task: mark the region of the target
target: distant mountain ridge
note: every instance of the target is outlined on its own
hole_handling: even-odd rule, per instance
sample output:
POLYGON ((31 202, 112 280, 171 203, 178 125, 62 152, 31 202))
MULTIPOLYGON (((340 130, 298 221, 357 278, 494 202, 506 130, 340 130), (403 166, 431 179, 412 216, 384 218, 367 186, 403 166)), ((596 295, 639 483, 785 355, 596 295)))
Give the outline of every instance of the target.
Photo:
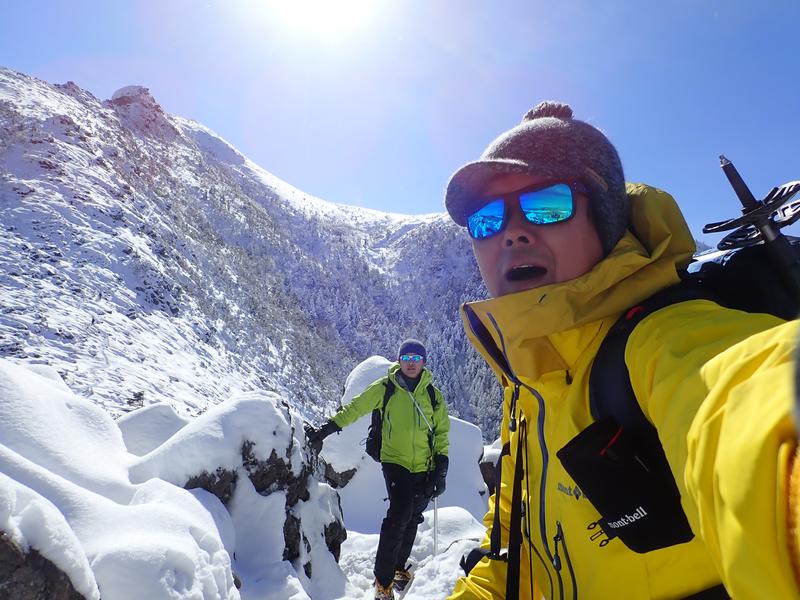
POLYGON ((8 69, 0 69, 0 356, 55 365, 70 388, 117 414, 139 405, 166 400, 179 411, 194 415, 238 390, 271 389, 290 397, 308 417, 321 418, 335 410, 346 374, 368 355, 392 356, 403 337, 416 336, 426 340, 435 377, 453 411, 494 436, 501 416, 500 394, 492 374, 466 340, 457 312, 459 303, 486 295, 466 238, 444 215, 404 216, 328 203, 304 194, 256 165, 201 124, 165 113, 145 87, 129 86, 104 103, 72 83, 53 85, 8 69))

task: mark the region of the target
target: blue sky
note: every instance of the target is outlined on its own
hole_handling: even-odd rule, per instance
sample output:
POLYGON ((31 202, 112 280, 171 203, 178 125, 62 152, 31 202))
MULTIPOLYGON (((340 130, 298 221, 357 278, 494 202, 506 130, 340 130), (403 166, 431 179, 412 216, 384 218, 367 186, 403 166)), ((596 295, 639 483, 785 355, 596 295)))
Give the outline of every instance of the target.
POLYGON ((55 83, 72 80, 104 100, 123 85, 145 85, 168 112, 198 120, 216 131, 260 165, 299 188, 327 200, 410 214, 442 211, 442 191, 451 172, 480 153, 498 133, 516 124, 528 109, 545 98, 570 102, 577 116, 600 127, 618 147, 628 180, 646 182, 670 191, 679 201, 696 236, 705 222, 736 216, 739 206, 717 164, 720 152, 732 159, 758 198, 773 185, 800 178, 800 37, 800 3, 796 0, 743 1, 701 0, 652 1, 428 0, 284 0, 141 0, 134 2, 42 1, 5 3, 0 24, 0 64, 55 83))

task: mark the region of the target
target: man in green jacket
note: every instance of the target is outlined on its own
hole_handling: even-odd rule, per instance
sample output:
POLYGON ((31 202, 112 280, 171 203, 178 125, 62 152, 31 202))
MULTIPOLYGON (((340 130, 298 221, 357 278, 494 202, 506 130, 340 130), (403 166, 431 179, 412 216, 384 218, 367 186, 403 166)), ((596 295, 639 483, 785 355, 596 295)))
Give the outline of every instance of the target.
POLYGON ((307 439, 311 445, 318 444, 326 437, 376 409, 382 411, 380 459, 389 500, 387 514, 382 523, 374 570, 376 600, 394 599, 393 588, 403 592, 412 578, 406 563, 410 554, 419 524, 423 521, 422 513, 432 499, 444 492, 448 465, 449 421, 446 405, 440 391, 432 385, 432 373, 425 368, 427 353, 423 343, 410 338, 402 343, 398 352, 398 361, 390 367, 387 375, 373 383, 320 428, 307 430, 307 439), (388 387, 391 394, 383 406, 388 387))

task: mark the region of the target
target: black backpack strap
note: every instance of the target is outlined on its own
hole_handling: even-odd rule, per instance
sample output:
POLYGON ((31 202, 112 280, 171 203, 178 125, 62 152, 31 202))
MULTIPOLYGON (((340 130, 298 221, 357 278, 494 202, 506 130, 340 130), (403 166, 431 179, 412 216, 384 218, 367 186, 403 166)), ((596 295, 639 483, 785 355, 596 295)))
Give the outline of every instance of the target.
POLYGON ((385 384, 385 389, 382 406, 381 413, 382 418, 389 400, 394 393, 396 388, 394 382, 387 376, 385 384))
POLYGON ((433 410, 435 411, 438 405, 438 401, 436 397, 435 390, 434 386, 432 384, 428 384, 427 389, 431 404, 433 410))
MULTIPOLYGON (((433 411, 435 411, 438 405, 438 402, 436 398, 434 385, 428 383, 427 390, 433 411)), ((428 440, 431 454, 431 458, 433 458, 433 455, 435 443, 435 429, 433 428, 428 431, 428 440)), ((433 418, 431 421, 433 422, 433 418)))
POLYGON ((510 443, 506 442, 503 446, 495 465, 495 482, 496 480, 495 492, 493 522, 489 533, 490 537, 490 546, 489 551, 480 547, 476 547, 462 557, 460 565, 467 576, 472 569, 482 558, 487 557, 493 560, 498 560, 507 561, 507 554, 501 554, 501 543, 500 495, 502 476, 502 462, 504 457, 510 455, 510 443))
POLYGON ((505 600, 519 600, 522 534, 522 481, 524 476, 523 467, 523 452, 526 445, 527 424, 524 420, 520 423, 512 490, 511 511, 509 525, 509 538, 507 559, 508 563, 507 570, 505 600))
POLYGON ((490 557, 496 559, 501 559, 501 543, 500 498, 500 493, 502 481, 502 464, 504 456, 510 456, 510 442, 506 442, 503 446, 495 467, 495 503, 492 528, 490 536, 490 557))
MULTIPOLYGON (((637 325, 657 310, 680 302, 708 297, 702 290, 684 283, 661 291, 642 303, 629 309, 610 329, 600 347, 592 365, 589 382, 590 411, 596 423, 583 432, 588 435, 588 430, 603 423, 614 422, 613 427, 620 429, 614 440, 622 433, 631 445, 632 453, 647 472, 648 489, 659 490, 658 498, 647 498, 654 519, 652 531, 643 529, 637 534, 634 527, 618 531, 621 540, 631 549, 640 553, 647 552, 687 541, 694 536, 680 502, 680 493, 655 427, 644 414, 634 393, 625 359, 627 341, 637 325), (647 539, 639 539, 643 534, 647 539), (656 509, 659 516, 655 519, 656 509)), ((580 484, 587 496, 604 518, 610 517, 603 512, 618 508, 613 489, 605 491, 602 485, 590 494, 588 490, 592 483, 590 478, 580 484)), ((616 482, 614 490, 619 490, 626 484, 637 490, 644 483, 625 480, 616 482)))
POLYGON ((683 600, 730 600, 730 595, 722 583, 718 585, 683 598, 683 600))
POLYGON ((647 436, 657 435, 655 429, 642 412, 631 385, 629 372, 625 360, 625 351, 629 337, 637 325, 647 317, 658 310, 680 302, 708 297, 708 294, 696 287, 685 284, 678 284, 657 293, 641 303, 630 308, 610 329, 602 343, 594 360, 590 375, 589 396, 591 414, 596 421, 611 416, 628 431, 647 436))

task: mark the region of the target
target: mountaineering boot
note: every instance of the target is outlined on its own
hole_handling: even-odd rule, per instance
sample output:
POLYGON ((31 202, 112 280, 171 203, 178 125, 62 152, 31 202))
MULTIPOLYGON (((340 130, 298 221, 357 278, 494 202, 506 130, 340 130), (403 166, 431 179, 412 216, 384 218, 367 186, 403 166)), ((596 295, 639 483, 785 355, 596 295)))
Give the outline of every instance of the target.
POLYGON ((409 570, 411 566, 410 564, 404 569, 399 569, 395 571, 393 583, 395 589, 399 592, 404 592, 410 584, 413 578, 413 574, 409 570))
POLYGON ((396 600, 392 588, 394 582, 390 582, 387 586, 383 587, 377 579, 376 579, 374 583, 375 591, 375 600, 396 600))

